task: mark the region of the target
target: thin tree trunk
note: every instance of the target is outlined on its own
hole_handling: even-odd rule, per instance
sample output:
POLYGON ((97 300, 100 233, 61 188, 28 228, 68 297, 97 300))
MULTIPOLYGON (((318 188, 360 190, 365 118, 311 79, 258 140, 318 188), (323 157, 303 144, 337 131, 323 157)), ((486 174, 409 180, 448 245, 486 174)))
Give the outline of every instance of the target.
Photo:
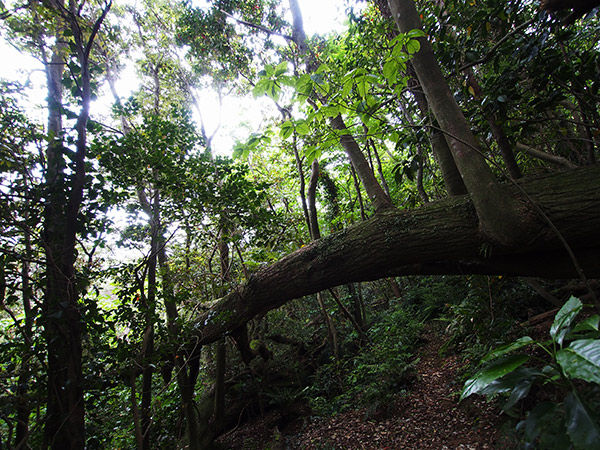
POLYGON ((341 115, 335 117, 330 119, 331 126, 336 130, 344 132, 339 138, 342 146, 346 152, 359 177, 376 212, 393 207, 391 200, 377 181, 373 172, 359 146, 352 135, 348 133, 346 125, 341 115))
MULTIPOLYGON (((459 173, 443 133, 437 127, 430 130, 431 147, 434 157, 439 164, 446 189, 449 195, 453 196, 467 194, 466 188, 459 173)), ((426 97, 419 87, 414 86, 415 83, 409 83, 409 88, 416 101, 422 116, 424 119, 429 113, 429 105, 426 97)), ((393 19, 389 7, 388 0, 375 0, 385 18, 393 19)), ((414 69, 409 61, 408 67, 412 77, 414 74, 414 69)))
POLYGON ((143 447, 144 438, 140 419, 140 415, 138 401, 137 397, 136 380, 136 376, 133 368, 129 379, 130 387, 130 402, 131 406, 134 425, 134 430, 136 445, 137 450, 141 450, 143 447))
POLYGON ((354 286, 354 283, 348 283, 347 285, 349 294, 352 299, 352 307, 355 320, 359 327, 363 329, 365 325, 365 318, 363 313, 364 311, 361 300, 361 298, 358 294, 354 286))
POLYGON ((375 146, 371 141, 372 148, 376 159, 377 165, 377 170, 381 180, 381 184, 388 197, 391 198, 389 187, 385 178, 380 157, 376 147, 375 146))
POLYGON ((333 288, 330 288, 329 291, 332 297, 342 312, 343 315, 350 321, 353 326, 355 330, 363 341, 368 342, 371 340, 368 337, 364 332, 360 324, 345 306, 341 301, 337 293, 333 288))
MULTIPOLYGON (((436 126, 430 128, 430 138, 432 153, 441 170, 447 193, 451 196, 463 195, 467 193, 467 189, 463 182, 443 132, 436 126)), ((409 88, 414 97, 422 117, 425 118, 429 115, 430 109, 428 100, 420 86, 414 86, 419 83, 413 78, 409 84, 409 88)), ((414 68, 409 60, 409 68, 411 76, 415 77, 414 68)))
MULTIPOLYGON (((522 175, 516 160, 509 140, 504 131, 497 122, 495 118, 482 109, 482 112, 491 130, 500 151, 502 158, 511 178, 516 180, 522 177, 522 175)), ((482 93, 481 87, 471 67, 465 70, 467 78, 467 82, 472 89, 474 96, 479 102, 481 101, 482 93)))
MULTIPOLYGON (((311 169, 311 175, 307 192, 307 198, 309 217, 311 240, 316 241, 321 238, 317 215, 316 204, 316 190, 319 174, 319 167, 318 160, 315 159, 312 164, 311 169)), ((318 291, 317 296, 317 300, 322 312, 328 332, 328 338, 333 355, 336 360, 338 359, 338 344, 337 331, 330 315, 327 310, 322 293, 318 291)))
POLYGON ((300 186, 299 187, 299 191, 301 202, 303 212, 309 234, 311 234, 311 226, 309 213, 306 199, 305 184, 304 173, 302 165, 302 161, 299 155, 297 147, 297 137, 294 131, 293 144, 293 150, 298 173, 300 186))
POLYGON ((309 227, 311 240, 316 240, 321 238, 317 216, 316 203, 316 191, 319 175, 319 163, 316 158, 311 165, 311 174, 307 194, 307 199, 309 218, 309 227))
POLYGON ((417 189, 419 196, 424 203, 429 203, 429 198, 424 188, 423 184, 424 162, 424 158, 422 146, 419 145, 417 148, 417 152, 418 164, 416 182, 417 189))
POLYGON ((355 189, 357 194, 357 198, 359 205, 359 209, 362 221, 367 219, 363 201, 362 199, 362 195, 359 182, 356 175, 356 172, 352 163, 350 161, 350 172, 353 179, 355 189))
MULTIPOLYGON (((216 431, 222 429, 225 416, 225 385, 226 359, 226 343, 224 337, 217 342, 216 357, 216 370, 214 414, 214 427, 216 431)), ((223 283, 222 291, 225 292, 229 289, 227 285, 231 282, 230 265, 229 248, 226 240, 226 230, 222 227, 219 237, 219 244, 220 266, 222 285, 223 283)))

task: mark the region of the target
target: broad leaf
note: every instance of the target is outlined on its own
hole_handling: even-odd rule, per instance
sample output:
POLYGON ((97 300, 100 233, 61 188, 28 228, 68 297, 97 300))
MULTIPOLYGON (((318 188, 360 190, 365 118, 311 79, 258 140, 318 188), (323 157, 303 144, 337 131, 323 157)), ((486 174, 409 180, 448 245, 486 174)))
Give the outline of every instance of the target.
POLYGON ((502 410, 507 411, 515 405, 518 401, 527 396, 533 384, 533 379, 523 379, 518 383, 516 384, 511 393, 507 402, 503 405, 502 410))
POLYGON ((576 325, 573 330, 574 332, 585 331, 600 331, 600 316, 597 314, 587 318, 576 325))
POLYGON ((479 393, 496 380, 508 374, 520 366, 530 358, 524 355, 508 355, 497 360, 480 371, 473 377, 466 381, 461 396, 461 400, 475 393, 479 393))
POLYGON ((310 128, 307 123, 303 121, 299 121, 296 125, 296 130, 299 135, 308 135, 310 132, 310 128))
POLYGON ((384 63, 383 70, 383 75, 387 80, 389 84, 394 84, 396 80, 397 76, 398 68, 398 63, 395 58, 391 58, 384 63))
POLYGON ((497 358, 513 351, 529 345, 534 342, 533 339, 528 336, 524 336, 509 344, 507 344, 496 349, 487 354, 481 361, 483 363, 487 363, 487 362, 497 358))
POLYGON ((520 367, 500 378, 495 380, 479 391, 479 394, 486 395, 493 395, 513 391, 518 385, 524 381, 533 381, 533 379, 542 375, 538 370, 527 367, 520 367))
POLYGON ((553 340, 562 346, 564 338, 569 331, 569 329, 574 319, 581 310, 583 305, 580 300, 573 296, 563 305, 563 306, 556 315, 550 330, 550 334, 553 340))
POLYGON ((408 41, 406 45, 406 49, 409 54, 413 54, 419 51, 420 49, 420 43, 418 40, 413 39, 409 41, 408 41))
POLYGON ((564 406, 565 408, 565 419, 568 433, 573 443, 579 448, 583 450, 597 450, 600 442, 600 422, 593 412, 583 403, 575 393, 571 392, 565 398, 564 406))
POLYGON ((561 366, 565 374, 572 378, 576 378, 595 383, 600 384, 600 340, 592 339, 584 339, 572 342, 568 348, 559 350, 556 355, 557 361, 561 366))
POLYGON ((277 77, 278 77, 283 74, 287 71, 287 61, 283 61, 278 65, 277 66, 274 71, 274 76, 277 77))
POLYGON ((294 129, 293 125, 291 121, 287 120, 281 126, 280 131, 280 135, 282 139, 287 139, 292 134, 294 129))
POLYGON ((418 29, 414 29, 405 34, 410 38, 417 38, 426 36, 426 35, 423 30, 418 29))
POLYGON ((525 439, 530 442, 533 442, 549 422, 554 422, 555 418, 560 416, 559 406, 555 403, 551 402, 542 402, 535 406, 525 421, 525 439))

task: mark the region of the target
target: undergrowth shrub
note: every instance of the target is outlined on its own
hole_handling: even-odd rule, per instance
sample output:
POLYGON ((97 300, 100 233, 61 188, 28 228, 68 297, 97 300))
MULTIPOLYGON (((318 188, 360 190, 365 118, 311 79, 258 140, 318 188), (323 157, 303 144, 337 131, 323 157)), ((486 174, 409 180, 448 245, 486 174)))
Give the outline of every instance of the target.
POLYGON ((595 314, 575 324, 575 319, 584 307, 579 299, 572 296, 558 312, 549 331, 550 340, 540 341, 524 336, 489 353, 481 362, 486 365, 465 383, 460 399, 474 394, 505 398, 503 410, 509 413, 514 412, 515 406, 528 396, 534 386, 538 387, 541 396, 534 398, 525 419, 518 424, 517 429, 522 432, 527 448, 566 450, 597 450, 600 442, 600 316, 595 314))
POLYGON ((460 298, 448 299, 445 312, 438 320, 444 324, 447 338, 440 352, 444 354, 460 352, 466 360, 478 360, 494 346, 502 344, 510 333, 516 322, 527 318, 528 311, 533 303, 534 293, 530 287, 517 279, 498 276, 473 276, 464 278, 465 288, 464 296, 460 298))
POLYGON ((343 357, 339 360, 324 365, 319 368, 312 384, 307 391, 313 413, 317 415, 331 415, 351 407, 367 407, 367 415, 380 410, 391 402, 392 397, 404 391, 412 378, 415 362, 414 351, 423 326, 422 318, 414 308, 405 308, 398 299, 390 303, 390 308, 377 314, 373 319, 372 325, 367 332, 370 342, 362 346, 356 354, 343 357))

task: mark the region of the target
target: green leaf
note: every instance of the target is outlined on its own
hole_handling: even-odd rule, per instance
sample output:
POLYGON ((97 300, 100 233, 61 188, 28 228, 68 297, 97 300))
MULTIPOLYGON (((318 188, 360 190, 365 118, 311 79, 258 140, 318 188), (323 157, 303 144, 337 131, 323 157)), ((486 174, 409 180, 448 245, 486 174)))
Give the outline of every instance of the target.
POLYGON ((274 76, 277 77, 284 74, 287 70, 287 61, 284 61, 277 65, 274 71, 274 76))
POLYGON ((594 450, 598 449, 598 443, 600 443, 600 422, 598 418, 586 405, 582 403, 578 396, 573 391, 565 397, 564 408, 565 406, 565 419, 568 433, 572 441, 576 447, 585 450, 594 450))
POLYGON ((584 339, 572 342, 568 348, 559 350, 556 355, 556 359, 561 366, 565 374, 572 378, 576 378, 595 383, 600 384, 600 340, 592 339, 584 339))
POLYGON ((255 98, 257 98, 262 96, 266 93, 269 86, 270 80, 266 79, 260 79, 256 84, 252 91, 255 98))
POLYGON ((282 139, 286 139, 290 136, 292 135, 294 129, 293 125, 291 121, 288 120, 282 124, 280 130, 280 136, 282 139))
POLYGON ((533 379, 524 379, 517 383, 514 387, 510 394, 509 398, 502 408, 505 411, 507 411, 514 406, 516 402, 527 396, 533 383, 533 379))
POLYGON ((518 367, 518 368, 504 376, 490 383, 478 393, 482 395, 494 395, 513 391, 522 382, 526 381, 531 383, 534 379, 543 375, 538 370, 528 367, 518 367))
POLYGON ((522 348, 531 344, 535 341, 528 336, 524 336, 509 344, 505 345, 493 350, 484 357, 481 361, 482 363, 486 363, 490 361, 513 351, 522 348))
POLYGON ((573 296, 563 305, 556 315, 550 330, 550 334, 553 340, 562 346, 565 335, 566 336, 573 321, 582 308, 582 304, 580 300, 573 296))
POLYGON ((383 74, 386 79, 390 84, 394 84, 396 80, 398 69, 398 63, 396 59, 392 58, 385 62, 383 69, 383 74))
POLYGON ((412 55, 412 54, 417 53, 420 49, 420 42, 416 40, 412 39, 413 40, 408 41, 406 45, 406 49, 408 53, 412 55))
POLYGON ((312 74, 310 75, 310 79, 317 84, 321 84, 324 82, 324 78, 323 74, 319 73, 315 73, 317 74, 312 74))
POLYGON ((326 117, 336 117, 340 112, 339 106, 337 105, 322 105, 321 110, 326 117))
POLYGON ((573 332, 586 331, 600 331, 600 316, 597 314, 587 318, 578 324, 574 327, 573 332))
POLYGON ((417 29, 412 29, 414 30, 410 30, 406 35, 407 37, 411 38, 415 39, 413 38, 425 37, 426 35, 423 30, 417 29))
POLYGON ((310 147, 305 148, 305 153, 308 165, 312 164, 312 162, 316 159, 320 158, 321 154, 321 150, 318 148, 314 146, 310 146, 310 147))
POLYGON ((296 130, 299 135, 308 135, 310 132, 310 128, 306 122, 304 121, 299 121, 296 125, 296 130))
POLYGON ((296 84, 296 89, 298 93, 309 96, 311 94, 313 89, 313 82, 309 74, 303 74, 298 80, 296 84))
POLYGON ((327 72, 331 71, 330 67, 325 63, 324 63, 320 65, 316 71, 316 73, 320 73, 327 72))
POLYGON ((533 442, 546 426, 547 424, 555 421, 557 415, 560 414, 559 408, 557 404, 552 402, 542 402, 535 406, 528 416, 525 422, 525 437, 528 442, 533 442))
POLYGON ((479 393, 496 380, 511 372, 526 362, 530 358, 525 355, 506 355, 486 367, 477 373, 471 378, 466 381, 461 396, 461 400, 475 393, 479 393))

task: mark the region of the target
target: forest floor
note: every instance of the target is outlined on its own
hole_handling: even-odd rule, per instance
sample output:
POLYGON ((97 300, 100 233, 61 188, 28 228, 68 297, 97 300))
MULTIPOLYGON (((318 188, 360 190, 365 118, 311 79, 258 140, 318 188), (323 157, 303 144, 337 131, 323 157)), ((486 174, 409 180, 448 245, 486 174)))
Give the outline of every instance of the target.
POLYGON ((425 343, 418 350, 417 378, 406 394, 397 398, 382 417, 375 414, 368 418, 365 410, 350 410, 328 418, 305 417, 298 422, 281 428, 281 414, 275 411, 230 432, 218 440, 221 448, 231 450, 389 450, 413 449, 418 450, 459 450, 512 449, 518 446, 511 433, 512 427, 493 405, 480 398, 469 398, 462 402, 458 402, 461 385, 459 378, 464 363, 459 355, 440 356, 438 351, 444 340, 428 327, 423 334, 425 343))

